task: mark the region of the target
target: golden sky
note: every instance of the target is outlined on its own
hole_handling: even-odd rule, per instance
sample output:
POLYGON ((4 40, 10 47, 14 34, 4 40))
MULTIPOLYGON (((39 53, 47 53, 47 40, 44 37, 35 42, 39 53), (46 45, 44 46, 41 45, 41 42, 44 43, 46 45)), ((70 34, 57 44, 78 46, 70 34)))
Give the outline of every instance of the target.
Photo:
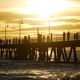
POLYGON ((80 25, 80 0, 0 0, 0 28, 3 29, 4 29, 5 24, 3 23, 8 23, 10 27, 8 28, 13 29, 18 29, 18 26, 17 28, 19 20, 22 20, 24 24, 23 25, 22 27, 24 28, 37 27, 42 27, 40 28, 44 27, 49 26, 49 20, 50 22, 50 26, 69 25, 67 24, 72 25, 80 25))
POLYGON ((57 21, 59 22, 61 18, 61 21, 69 21, 67 22, 71 21, 69 22, 77 21, 75 22, 79 21, 80 15, 80 1, 78 0, 0 0, 0 20, 3 21, 10 21, 12 22, 13 20, 20 19, 25 19, 27 22, 27 24, 37 25, 38 24, 44 24, 42 23, 46 24, 46 22, 48 19, 48 18, 52 19, 50 20, 56 22, 54 21, 55 19, 57 23, 57 21), (74 20, 71 19, 74 18, 74 20), (69 20, 70 19, 72 20, 69 20))

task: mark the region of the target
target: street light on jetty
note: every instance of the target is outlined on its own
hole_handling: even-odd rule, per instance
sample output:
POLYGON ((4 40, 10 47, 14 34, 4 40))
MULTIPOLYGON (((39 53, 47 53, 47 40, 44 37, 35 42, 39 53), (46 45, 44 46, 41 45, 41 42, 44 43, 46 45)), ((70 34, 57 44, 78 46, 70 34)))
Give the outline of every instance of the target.
POLYGON ((37 41, 38 43, 39 33, 39 29, 37 24, 37 41))
POLYGON ((21 42, 21 24, 23 24, 23 21, 19 20, 19 39, 21 42))
POLYGON ((49 42, 51 37, 50 36, 51 31, 50 30, 50 18, 54 17, 53 16, 49 16, 48 18, 49 24, 49 42))
POLYGON ((50 15, 48 19, 49 21, 49 37, 50 35, 50 15))
POLYGON ((48 17, 49 27, 49 42, 50 40, 50 16, 48 17))
POLYGON ((37 38, 39 33, 39 28, 37 26, 37 38))
POLYGON ((7 31, 8 24, 5 24, 5 42, 7 38, 7 33, 6 35, 7 31))

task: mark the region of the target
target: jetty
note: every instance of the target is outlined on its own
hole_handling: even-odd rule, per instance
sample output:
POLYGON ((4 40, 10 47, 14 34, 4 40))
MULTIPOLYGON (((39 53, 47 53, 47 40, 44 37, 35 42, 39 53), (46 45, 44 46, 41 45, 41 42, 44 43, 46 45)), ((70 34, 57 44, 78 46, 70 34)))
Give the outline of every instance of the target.
POLYGON ((76 33, 70 34, 70 32, 65 33, 64 31, 63 34, 53 35, 52 33, 48 36, 45 37, 45 36, 39 33, 38 35, 37 33, 37 37, 34 41, 30 36, 31 35, 26 36, 25 35, 23 39, 19 39, 15 38, 13 40, 9 39, 4 40, 0 39, 0 58, 3 59, 3 58, 5 59, 9 59, 13 60, 11 59, 20 60, 32 61, 45 62, 58 62, 56 63, 61 62, 67 63, 72 62, 77 63, 79 62, 78 55, 77 47, 80 48, 80 33, 76 33), (68 51, 67 53, 67 49, 65 48, 69 48, 68 51))

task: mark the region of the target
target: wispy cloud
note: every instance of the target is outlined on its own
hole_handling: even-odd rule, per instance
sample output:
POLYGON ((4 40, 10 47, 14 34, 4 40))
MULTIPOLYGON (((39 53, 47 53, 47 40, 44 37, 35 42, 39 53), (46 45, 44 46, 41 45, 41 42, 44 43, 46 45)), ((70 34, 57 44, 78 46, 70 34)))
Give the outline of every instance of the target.
POLYGON ((15 19, 19 19, 17 20, 27 18, 32 18, 36 17, 36 15, 28 14, 21 14, 8 12, 0 12, 0 21, 14 21, 15 19))
POLYGON ((69 19, 65 18, 63 19, 58 19, 54 21, 59 22, 80 22, 80 19, 74 18, 67 18, 69 19))
POLYGON ((55 15, 57 16, 80 16, 80 8, 74 9, 76 8, 71 8, 69 9, 68 9, 58 14, 55 15))

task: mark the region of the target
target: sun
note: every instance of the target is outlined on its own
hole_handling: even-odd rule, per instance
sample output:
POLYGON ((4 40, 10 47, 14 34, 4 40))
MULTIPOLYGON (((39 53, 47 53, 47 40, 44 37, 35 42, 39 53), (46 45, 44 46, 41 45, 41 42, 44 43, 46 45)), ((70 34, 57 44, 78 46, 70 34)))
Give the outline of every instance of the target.
MULTIPOLYGON (((65 10, 65 9, 69 7, 70 3, 68 0, 30 0, 30 2, 28 2, 28 5, 24 5, 24 6, 20 8, 19 12, 25 14, 29 13, 32 14, 41 15, 39 16, 47 17, 51 15, 54 15, 60 13, 60 12, 65 10)), ((24 1, 27 3, 27 0, 24 1)))

